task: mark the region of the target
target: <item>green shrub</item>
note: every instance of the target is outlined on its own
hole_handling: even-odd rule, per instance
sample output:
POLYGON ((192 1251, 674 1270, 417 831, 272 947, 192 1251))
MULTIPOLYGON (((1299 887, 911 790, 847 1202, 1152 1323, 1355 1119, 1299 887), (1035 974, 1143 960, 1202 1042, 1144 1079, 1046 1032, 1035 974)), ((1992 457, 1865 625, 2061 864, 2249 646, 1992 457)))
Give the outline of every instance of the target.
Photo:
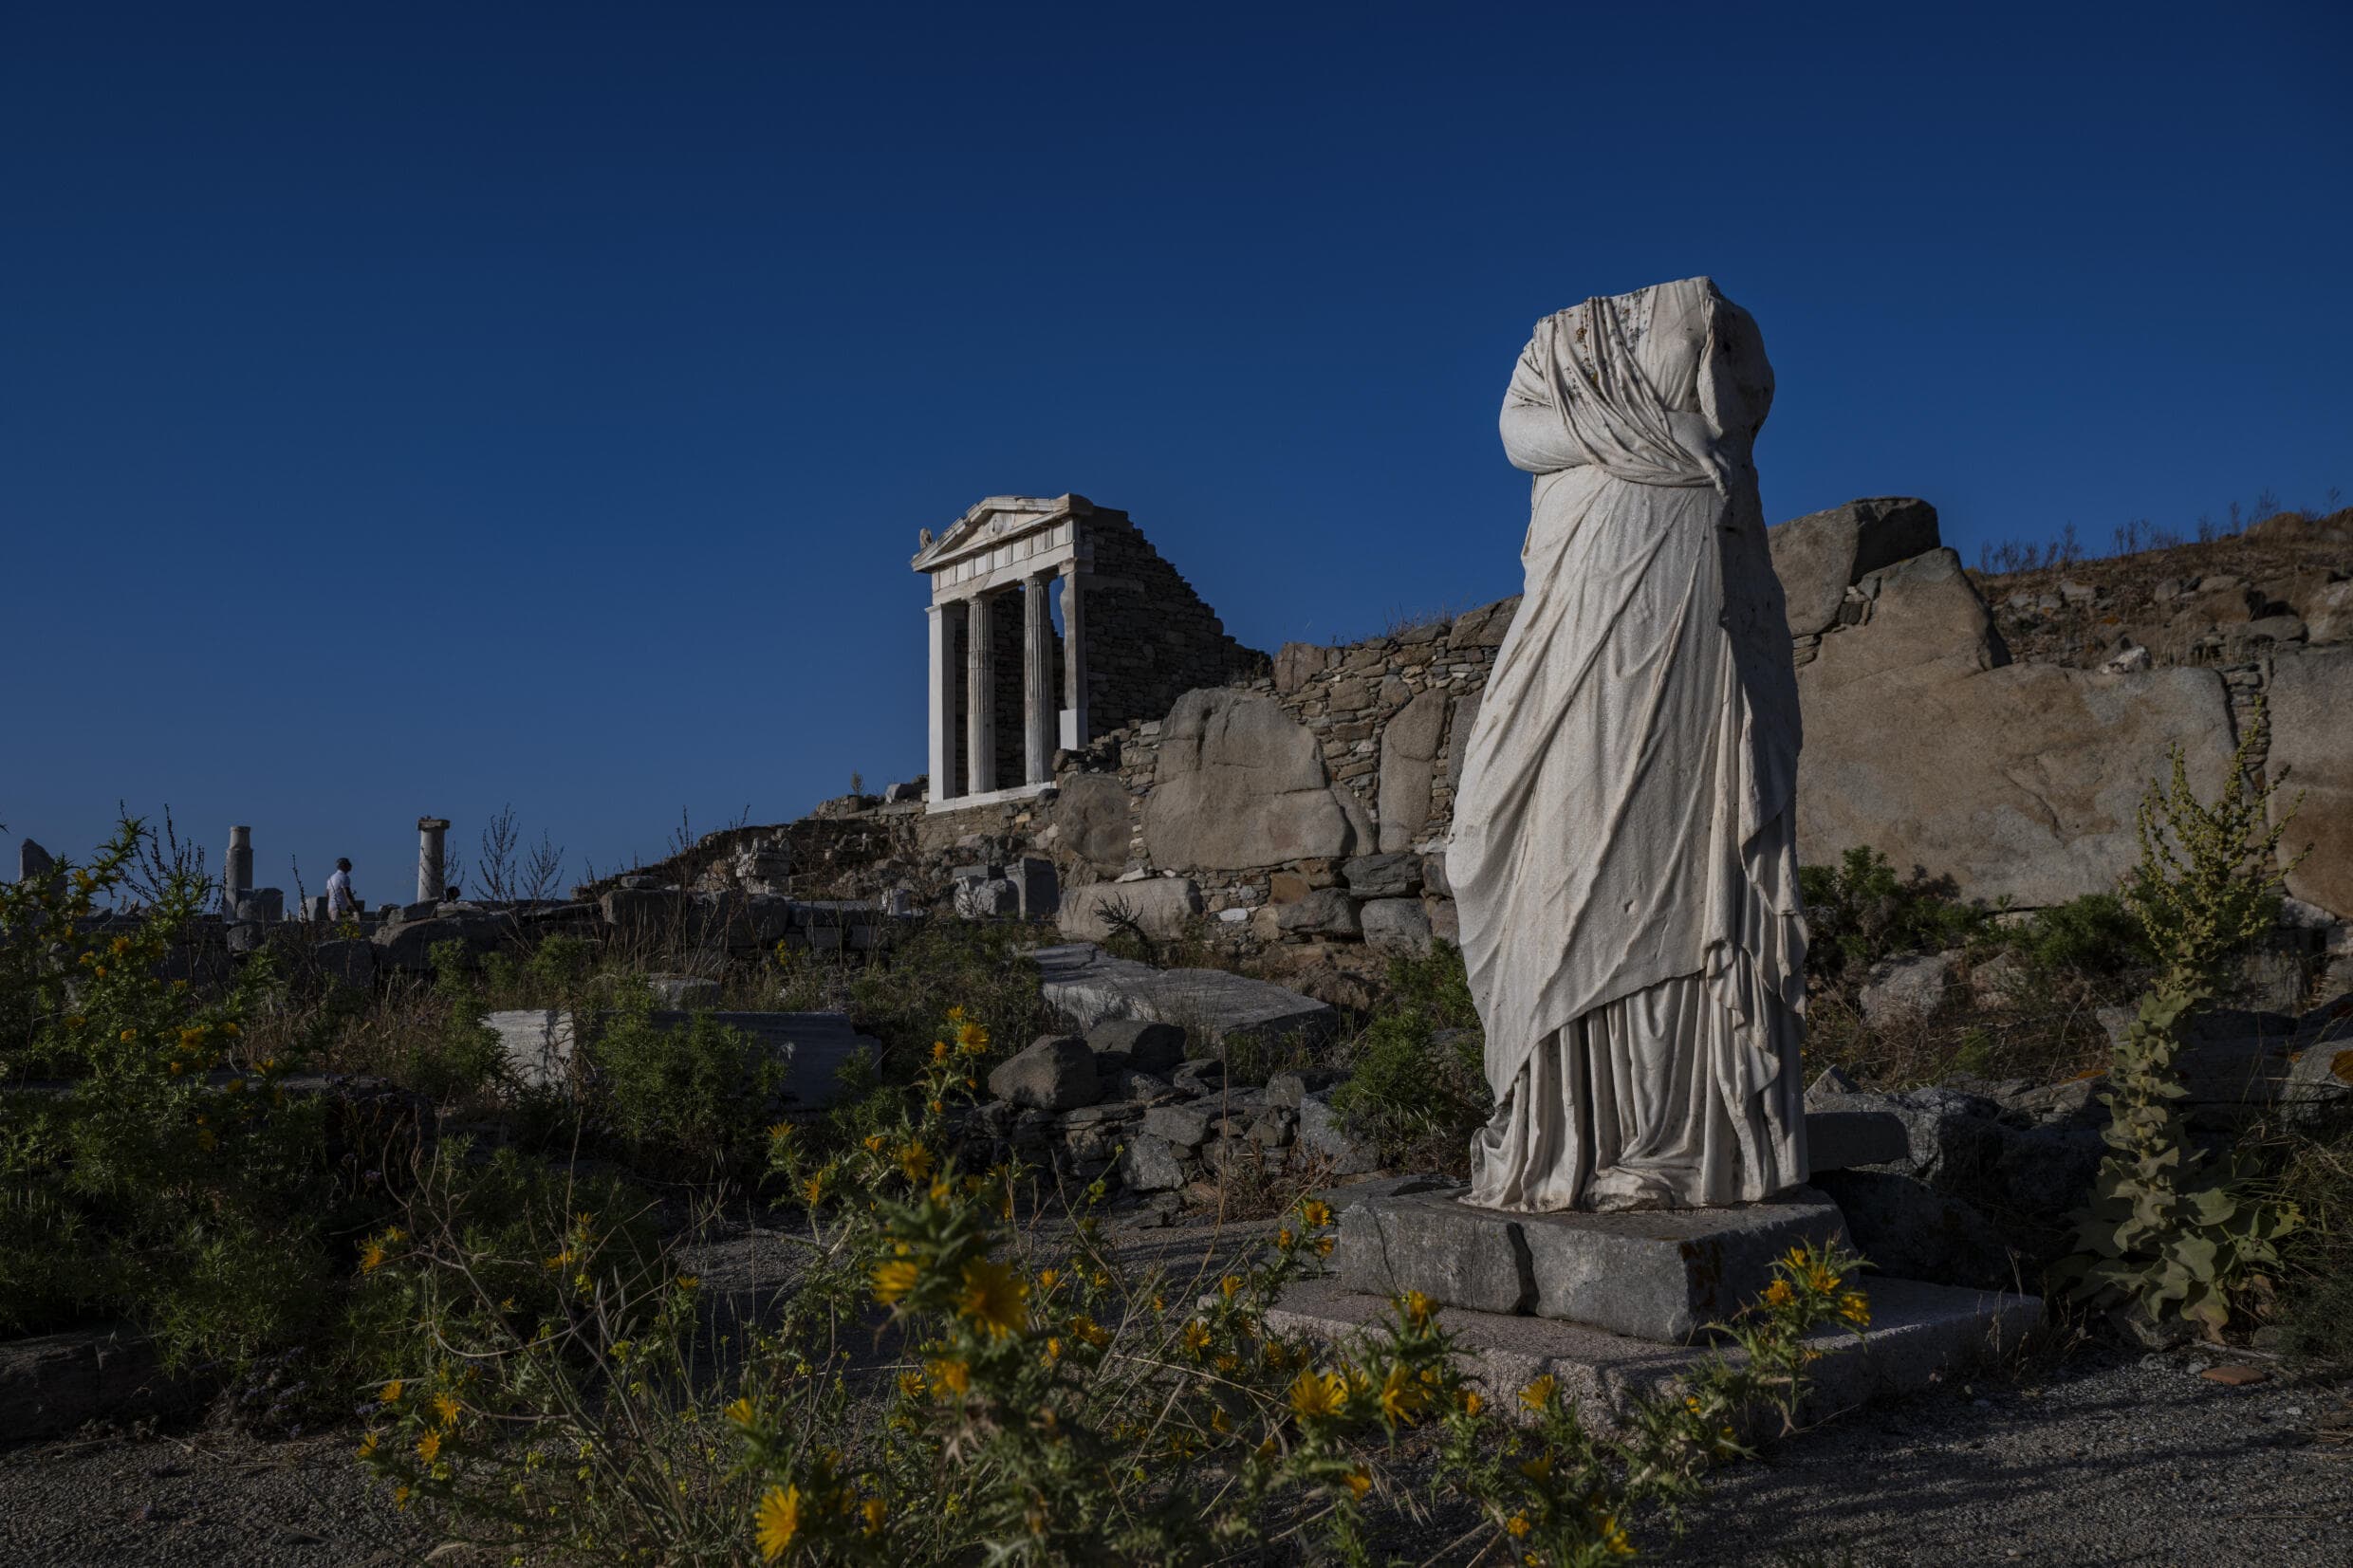
POLYGON ((2093 894, 2035 912, 2029 919, 2004 933, 2005 943, 2034 969, 2043 974, 2113 974, 2154 962, 2154 953, 2140 920, 2119 896, 2109 894, 2093 894))
POLYGON ((1887 957, 1913 951, 1942 950, 1982 936, 1993 928, 1991 911, 1960 901, 1952 878, 1899 877, 1884 856, 1865 845, 1846 849, 1839 867, 1802 866, 1799 879, 1809 931, 1808 969, 1827 979, 1837 979, 1858 973, 1887 957))
POLYGON ((593 1125, 620 1139, 633 1161, 671 1173, 713 1173, 741 1169, 766 1147, 765 1130, 786 1081, 787 1068, 764 1044, 701 1012, 680 1025, 658 1027, 652 1019, 651 997, 643 992, 602 1017, 589 1052, 595 1070, 589 1115, 593 1125))
POLYGON ((1403 1163, 1416 1153, 1432 1153, 1447 1164, 1461 1156, 1457 1145, 1491 1113, 1491 1098, 1484 1077, 1483 1042, 1461 952, 1450 944, 1437 943, 1427 956, 1393 958, 1388 972, 1388 1000, 1355 1041, 1350 1050, 1350 1079, 1334 1094, 1334 1103, 1352 1132, 1375 1143, 1386 1163, 1403 1163), (1440 1031, 1455 1031, 1441 1042, 1440 1031))
POLYGON ((99 903, 120 888, 146 830, 129 819, 87 867, 62 865, 55 878, 0 888, 0 1333, 29 1333, 98 1318, 125 1318, 153 1336, 169 1366, 237 1371, 313 1327, 330 1290, 329 1227, 348 1220, 353 1198, 328 1161, 320 1098, 287 1095, 282 1083, 300 1057, 262 1054, 248 1043, 245 1024, 277 985, 268 953, 249 957, 227 990, 213 995, 168 975, 180 960, 211 887, 190 871, 169 871, 137 920, 103 919, 99 903))

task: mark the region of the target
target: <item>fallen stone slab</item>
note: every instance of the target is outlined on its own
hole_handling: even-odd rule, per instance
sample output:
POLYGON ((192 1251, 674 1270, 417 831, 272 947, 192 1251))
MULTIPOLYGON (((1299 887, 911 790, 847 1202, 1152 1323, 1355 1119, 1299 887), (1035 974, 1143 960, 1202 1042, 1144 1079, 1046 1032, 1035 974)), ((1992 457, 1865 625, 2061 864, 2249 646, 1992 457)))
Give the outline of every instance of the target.
POLYGON ((1294 1036, 1311 1043, 1328 1040, 1338 1031, 1338 1015, 1331 1005, 1269 983, 1219 970, 1186 968, 1161 970, 1138 962, 1113 958, 1089 942, 1041 948, 1031 955, 1041 970, 1043 998, 1085 1029, 1108 1019, 1135 1019, 1175 1024, 1184 1029, 1195 1050, 1232 1039, 1251 1038, 1271 1043, 1294 1036))
MULTIPOLYGON (((846 1014, 813 1012, 705 1012, 659 1008, 647 1015, 654 1027, 664 1030, 689 1026, 698 1015, 742 1032, 789 1065, 784 1095, 788 1103, 807 1110, 830 1106, 839 1093, 838 1070, 861 1048, 880 1052, 880 1042, 857 1033, 846 1014)), ((486 1013, 482 1022, 498 1036, 509 1071, 524 1085, 546 1088, 571 1083, 577 1051, 577 1022, 569 1011, 550 1009, 508 1009, 486 1013)))
MULTIPOLYGON (((1871 1305, 1871 1325, 1860 1334, 1833 1325, 1817 1329, 1807 1342, 1821 1356, 1807 1367, 1813 1385, 1800 1418, 1814 1422, 1872 1401, 1918 1392, 1950 1372, 1986 1363, 2013 1350, 2040 1322, 2043 1302, 2036 1297, 1948 1287, 1903 1280, 1870 1278, 1862 1285, 1871 1305)), ((1738 1364, 1739 1348, 1670 1346, 1557 1319, 1442 1306, 1437 1320, 1455 1337, 1460 1366, 1495 1409, 1519 1413, 1518 1393, 1541 1376, 1552 1375, 1592 1429, 1621 1435, 1636 1398, 1663 1393, 1713 1353, 1738 1364)), ((1387 1298, 1350 1290, 1337 1280, 1294 1282, 1266 1318, 1269 1331, 1340 1345, 1361 1340, 1392 1313, 1387 1298)))
POLYGON ((1771 1263, 1798 1245, 1828 1246, 1844 1239, 1839 1209, 1819 1192, 1802 1187, 1762 1203, 1698 1209, 1529 1214, 1479 1208, 1440 1194, 1367 1200, 1343 1211, 1334 1268, 1344 1286, 1381 1297, 1417 1289, 1437 1302, 1487 1312, 1517 1312, 1578 1322, 1660 1342, 1683 1343, 1761 1294, 1772 1280, 1771 1263))
POLYGON ((0 1342, 0 1445, 70 1431, 92 1420, 150 1416, 188 1410, 201 1401, 206 1392, 202 1384, 164 1374, 151 1343, 127 1325, 117 1324, 0 1342))

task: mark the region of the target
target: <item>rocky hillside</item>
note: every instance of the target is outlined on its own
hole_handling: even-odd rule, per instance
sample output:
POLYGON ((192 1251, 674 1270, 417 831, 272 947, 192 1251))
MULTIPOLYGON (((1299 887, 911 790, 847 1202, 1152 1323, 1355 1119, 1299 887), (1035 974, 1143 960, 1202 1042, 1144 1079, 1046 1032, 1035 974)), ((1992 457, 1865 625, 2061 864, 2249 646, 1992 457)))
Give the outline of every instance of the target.
POLYGON ((2004 574, 1971 573, 2012 657, 2085 668, 2239 664, 2282 647, 2353 639, 2353 507, 2319 519, 2286 511, 2252 524, 2242 533, 2207 542, 2004 574))

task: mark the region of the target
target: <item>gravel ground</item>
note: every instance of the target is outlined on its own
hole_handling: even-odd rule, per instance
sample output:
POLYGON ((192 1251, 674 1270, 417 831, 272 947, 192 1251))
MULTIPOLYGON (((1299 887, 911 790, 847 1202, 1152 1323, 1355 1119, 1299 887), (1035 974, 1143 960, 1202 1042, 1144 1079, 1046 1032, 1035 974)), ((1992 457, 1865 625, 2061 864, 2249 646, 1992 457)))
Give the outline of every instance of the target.
POLYGON ((1969 1384, 1862 1411, 1771 1448, 1759 1462, 1720 1472, 1681 1542, 1658 1541, 1659 1561, 1684 1567, 1776 1561, 1766 1541, 1806 1548, 1822 1562, 1866 1565, 2051 1564, 2110 1565, 2181 1564, 2343 1565, 2353 1561, 2353 1393, 2280 1380, 2233 1389, 2196 1375, 2204 1358, 2093 1353, 2036 1379, 1969 1384))

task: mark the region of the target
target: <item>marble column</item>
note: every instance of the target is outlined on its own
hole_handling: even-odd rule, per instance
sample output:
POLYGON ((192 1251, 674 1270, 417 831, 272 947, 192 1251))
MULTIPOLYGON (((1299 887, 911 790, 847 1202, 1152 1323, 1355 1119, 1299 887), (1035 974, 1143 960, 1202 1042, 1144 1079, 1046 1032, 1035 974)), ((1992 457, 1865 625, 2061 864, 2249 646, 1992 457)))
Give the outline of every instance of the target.
POLYGON ((233 915, 240 900, 251 891, 253 880, 253 859, 250 826, 235 825, 231 828, 229 846, 224 859, 222 878, 224 910, 233 915))
POLYGON ((965 619, 965 607, 958 601, 933 604, 926 611, 930 637, 928 753, 929 762, 928 791, 931 802, 944 802, 959 793, 959 781, 955 776, 956 740, 956 687, 963 673, 957 664, 956 638, 965 619))
POLYGON ((419 854, 417 869, 417 900, 421 903, 438 903, 444 895, 444 836, 451 823, 446 820, 420 816, 417 823, 419 834, 419 854))
POLYGON ((1026 579, 1023 588, 1025 611, 1025 695, 1026 784, 1050 784, 1058 727, 1056 720, 1058 702, 1053 680, 1053 632, 1050 612, 1051 573, 1042 573, 1026 579))
POLYGON ((1079 563, 1072 560, 1062 566, 1064 631, 1064 688, 1059 742, 1064 748, 1075 751, 1085 748, 1091 738, 1088 732, 1083 601, 1080 586, 1079 563))
POLYGON ((981 794, 995 789, 995 686, 990 594, 980 591, 967 600, 967 794, 981 794))

